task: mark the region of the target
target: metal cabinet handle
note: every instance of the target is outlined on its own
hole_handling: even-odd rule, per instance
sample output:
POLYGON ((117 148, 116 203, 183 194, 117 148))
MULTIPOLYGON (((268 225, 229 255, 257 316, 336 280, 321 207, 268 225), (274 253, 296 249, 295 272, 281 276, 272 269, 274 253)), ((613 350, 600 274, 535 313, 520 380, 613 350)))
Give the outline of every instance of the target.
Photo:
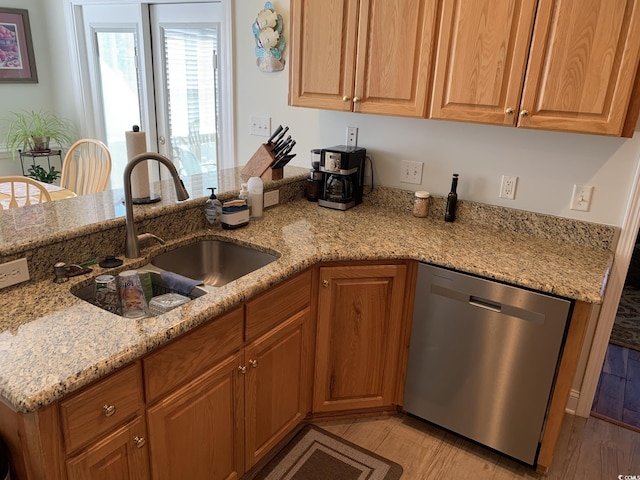
POLYGON ((239 366, 238 369, 241 374, 246 374, 247 370, 247 367, 245 366, 239 366))
POLYGON ((505 109, 505 114, 512 115, 514 113, 514 109, 510 107, 505 109))
POLYGON ((146 443, 146 439, 144 437, 140 437, 136 436, 133 441, 135 446, 138 448, 142 448, 146 443))
POLYGON ((323 280, 322 284, 324 288, 325 287, 328 287, 329 285, 329 281, 327 280, 323 280))
POLYGON ((353 102, 356 103, 360 102, 361 100, 360 98, 356 96, 356 97, 353 98, 353 102))
POLYGON ((258 361, 256 360, 249 360, 249 364, 250 364, 252 368, 256 368, 258 365, 258 361))
POLYGON ((342 96, 344 97, 342 98, 344 102, 348 102, 350 99, 351 101, 350 97, 349 97, 345 95, 346 96, 342 96))
POLYGON ((529 113, 528 110, 524 109, 525 110, 520 111, 519 115, 522 117, 524 117, 528 116, 529 113))
POLYGON ((116 407, 113 405, 106 405, 106 403, 103 407, 103 414, 107 417, 109 417, 115 414, 116 412, 116 407))

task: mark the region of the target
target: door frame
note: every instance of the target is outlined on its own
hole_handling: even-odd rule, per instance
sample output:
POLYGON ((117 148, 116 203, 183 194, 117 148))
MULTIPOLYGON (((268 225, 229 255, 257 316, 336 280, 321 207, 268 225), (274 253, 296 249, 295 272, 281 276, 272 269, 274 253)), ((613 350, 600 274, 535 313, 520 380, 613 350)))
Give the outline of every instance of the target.
POLYGON ((640 158, 637 159, 635 175, 614 256, 613 264, 610 270, 604 297, 590 350, 577 404, 575 414, 582 417, 589 417, 594 399, 617 311, 621 297, 637 236, 640 229, 640 158))
MULTIPOLYGON (((78 33, 84 36, 82 21, 82 5, 137 5, 144 11, 148 11, 148 4, 208 3, 215 1, 221 4, 223 21, 220 30, 220 37, 223 41, 218 53, 220 92, 220 115, 219 138, 223 154, 218 157, 218 170, 236 167, 235 141, 235 115, 234 110, 235 104, 233 66, 233 27, 232 0, 65 0, 65 14, 68 32, 73 32, 70 44, 70 57, 72 64, 78 65, 78 69, 72 73, 74 87, 78 94, 74 100, 77 117, 83 120, 84 131, 80 134, 90 137, 97 137, 96 113, 93 108, 92 92, 84 90, 82 78, 88 78, 88 74, 81 60, 81 54, 86 55, 85 46, 78 42, 78 33)), ((150 111, 150 102, 147 101, 142 110, 143 121, 148 121, 147 147, 153 151, 158 150, 150 139, 157 139, 155 112, 150 111)), ((143 55, 145 71, 151 72, 151 55, 143 55)), ((152 75, 146 75, 145 88, 154 88, 152 75)), ((143 48, 148 49, 148 36, 142 36, 143 48)), ((146 92, 142 92, 141 100, 146 101, 146 92)), ((148 28, 149 19, 147 17, 145 28, 148 28)))

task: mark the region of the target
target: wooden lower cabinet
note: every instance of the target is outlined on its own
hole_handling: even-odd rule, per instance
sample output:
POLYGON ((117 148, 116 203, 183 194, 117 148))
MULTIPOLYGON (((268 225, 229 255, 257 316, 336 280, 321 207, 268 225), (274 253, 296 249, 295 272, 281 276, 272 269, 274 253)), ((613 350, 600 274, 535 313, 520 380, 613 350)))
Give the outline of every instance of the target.
POLYGON ((310 311, 308 307, 286 322, 247 346, 245 350, 246 379, 245 420, 245 456, 247 469, 252 466, 269 451, 304 419, 309 411, 308 394, 311 388, 311 379, 312 358, 310 354, 310 311))
POLYGON ((121 427, 76 456, 71 458, 67 462, 68 480, 108 480, 112 479, 133 480, 144 480, 149 479, 148 459, 144 423, 141 418, 137 418, 121 427))
MULTIPOLYGON (((32 413, 21 414, 0 401, 0 432, 14 462, 12 476, 19 480, 55 480, 238 479, 289 434, 310 413, 321 416, 361 414, 364 409, 375 411, 401 406, 415 282, 416 261, 371 264, 337 263, 310 269, 179 338, 135 362, 59 401, 32 413)), ((577 301, 572 316, 544 432, 537 467, 539 473, 547 473, 552 462, 569 393, 593 305, 577 301)))
POLYGON ((245 472, 242 447, 244 435, 242 420, 244 413, 244 382, 238 370, 241 363, 241 353, 230 357, 219 365, 178 390, 147 410, 147 416, 150 445, 151 468, 154 480, 187 478, 193 480, 204 479, 217 480, 238 478, 245 472))
POLYGON ((395 403, 400 360, 399 356, 404 322, 405 286, 407 282, 407 264, 396 265, 332 266, 320 267, 319 282, 315 374, 313 412, 327 412, 389 406, 395 403))
POLYGON ((306 309, 252 343, 214 368, 165 398, 147 410, 147 418, 150 443, 151 468, 154 479, 227 480, 238 478, 292 430, 307 415, 306 392, 310 383, 308 368, 309 313, 306 309))

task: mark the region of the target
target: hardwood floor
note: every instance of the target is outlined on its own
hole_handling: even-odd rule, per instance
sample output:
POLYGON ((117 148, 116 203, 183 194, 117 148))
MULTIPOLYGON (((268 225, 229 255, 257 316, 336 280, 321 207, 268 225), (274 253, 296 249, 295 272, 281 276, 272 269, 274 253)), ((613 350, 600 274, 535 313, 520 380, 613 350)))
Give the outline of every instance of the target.
POLYGON ((640 352, 615 345, 609 344, 596 392, 592 409, 592 415, 634 428, 640 432, 640 352))
POLYGON ((404 472, 401 480, 462 479, 485 480, 532 479, 567 480, 615 480, 620 475, 640 475, 640 433, 591 417, 587 419, 566 415, 564 421, 553 464, 547 477, 537 474, 533 468, 418 419, 408 415, 324 422, 316 422, 319 426, 333 433, 402 465, 404 472))

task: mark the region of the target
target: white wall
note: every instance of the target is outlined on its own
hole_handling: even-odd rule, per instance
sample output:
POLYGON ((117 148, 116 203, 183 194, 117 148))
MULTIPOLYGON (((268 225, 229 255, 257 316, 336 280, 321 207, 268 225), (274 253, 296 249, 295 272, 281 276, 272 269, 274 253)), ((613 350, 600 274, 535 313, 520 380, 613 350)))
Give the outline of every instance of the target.
MULTIPOLYGON (((425 189, 434 194, 443 195, 449 192, 451 173, 460 173, 459 198, 607 224, 621 226, 636 164, 640 155, 640 135, 636 133, 632 140, 588 135, 523 130, 514 128, 314 110, 287 106, 288 82, 288 62, 283 72, 261 73, 255 64, 254 41, 250 26, 264 5, 263 0, 241 0, 235 2, 235 18, 237 162, 244 165, 264 138, 249 135, 249 115, 271 115, 273 127, 285 123, 297 141, 294 163, 300 166, 310 166, 309 149, 344 144, 347 126, 359 127, 358 145, 366 148, 373 157, 377 183, 409 190, 425 189), (595 185, 591 211, 586 213, 569 210, 569 202, 574 184, 595 185), (424 162, 422 187, 398 182, 401 159, 424 162), (519 176, 515 200, 498 199, 502 174, 519 176)), ((276 0, 273 7, 285 18, 285 38, 289 41, 289 2, 276 0)), ((287 60, 291 51, 287 47, 285 54, 287 60)))
MULTIPOLYGON (((344 144, 346 125, 359 127, 359 142, 373 157, 377 184, 410 190, 425 189, 436 195, 447 194, 452 173, 460 173, 459 198, 600 223, 621 225, 640 151, 640 135, 636 134, 632 140, 588 135, 523 130, 514 128, 314 110, 288 106, 288 60, 284 71, 275 73, 263 73, 256 67, 251 24, 264 5, 264 0, 234 0, 236 163, 243 166, 265 138, 249 135, 249 115, 271 116, 273 129, 279 124, 289 125, 296 142, 294 165, 310 167, 309 149, 344 144), (591 212, 569 211, 570 197, 574 183, 595 185, 591 212), (399 183, 399 166, 402 159, 425 162, 422 186, 399 183), (512 201, 497 198, 502 174, 519 176, 516 199, 512 201)), ((64 12, 65 0, 5 0, 4 5, 29 9, 40 83, 34 85, 0 84, 1 115, 11 110, 50 108, 81 123, 75 109, 75 86, 72 80, 64 12)), ((289 41, 289 3, 284 0, 274 0, 274 7, 285 19, 285 38, 289 41)), ((4 174, 13 163, 0 159, 0 174, 4 174)), ((284 54, 287 61, 291 50, 287 46, 284 54)))
MULTIPOLYGON (((3 7, 28 9, 38 78, 38 83, 0 83, 0 121, 4 121, 8 112, 17 111, 42 110, 55 112, 78 123, 78 106, 75 101, 75 85, 69 73, 72 69, 69 52, 69 41, 66 34, 66 22, 62 1, 40 0, 4 0, 3 7)), ((14 159, 0 148, 0 175, 21 174, 20 160, 14 159)), ((5 132, 4 125, 0 123, 0 146, 5 144, 5 132)))

